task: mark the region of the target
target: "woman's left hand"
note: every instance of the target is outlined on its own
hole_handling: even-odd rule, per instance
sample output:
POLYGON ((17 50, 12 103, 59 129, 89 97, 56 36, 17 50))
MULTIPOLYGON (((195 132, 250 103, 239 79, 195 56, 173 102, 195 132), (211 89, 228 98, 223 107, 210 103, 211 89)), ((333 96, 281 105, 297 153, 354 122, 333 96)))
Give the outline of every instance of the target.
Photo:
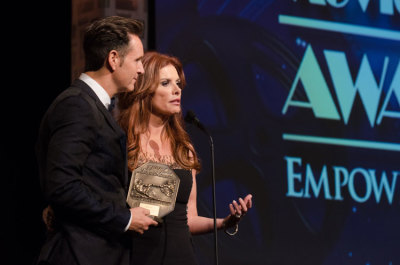
POLYGON ((224 229, 229 228, 237 225, 242 218, 246 215, 248 211, 252 206, 252 195, 248 194, 244 199, 240 198, 239 197, 238 202, 234 199, 233 202, 229 204, 230 214, 225 219, 224 217, 223 225, 224 229))

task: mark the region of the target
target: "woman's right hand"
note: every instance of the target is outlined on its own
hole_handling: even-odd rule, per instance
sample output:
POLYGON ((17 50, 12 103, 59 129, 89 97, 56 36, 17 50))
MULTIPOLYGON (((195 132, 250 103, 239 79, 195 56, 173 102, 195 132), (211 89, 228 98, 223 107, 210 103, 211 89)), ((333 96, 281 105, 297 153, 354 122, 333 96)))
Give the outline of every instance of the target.
POLYGON ((50 205, 47 206, 47 207, 43 209, 42 216, 43 221, 45 224, 46 228, 48 232, 52 232, 55 231, 56 227, 56 221, 54 212, 50 205))

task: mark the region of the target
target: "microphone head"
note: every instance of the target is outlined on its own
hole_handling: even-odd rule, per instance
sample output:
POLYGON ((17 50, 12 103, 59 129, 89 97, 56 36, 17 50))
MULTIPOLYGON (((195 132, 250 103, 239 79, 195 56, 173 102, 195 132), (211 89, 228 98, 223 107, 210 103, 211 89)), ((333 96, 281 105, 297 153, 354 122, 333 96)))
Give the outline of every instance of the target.
POLYGON ((191 123, 195 122, 197 118, 194 112, 190 110, 189 111, 188 110, 184 119, 187 123, 191 123))
POLYGON ((193 124, 199 128, 201 130, 211 137, 209 133, 205 127, 199 120, 193 111, 189 110, 186 114, 184 120, 188 123, 193 124))

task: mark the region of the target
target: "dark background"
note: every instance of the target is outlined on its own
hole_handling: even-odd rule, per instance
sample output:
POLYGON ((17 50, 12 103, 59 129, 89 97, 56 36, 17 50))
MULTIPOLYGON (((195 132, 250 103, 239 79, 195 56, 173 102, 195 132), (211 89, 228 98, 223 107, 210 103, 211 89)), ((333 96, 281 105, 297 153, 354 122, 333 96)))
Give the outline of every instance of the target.
POLYGON ((2 185, 1 200, 2 204, 1 255, 1 264, 32 264, 44 239, 45 232, 41 217, 41 212, 44 206, 39 186, 36 159, 34 153, 34 147, 41 118, 53 99, 70 84, 71 69, 70 58, 71 7, 69 1, 12 1, 2 4, 3 11, 8 15, 2 17, 2 47, 8 66, 4 66, 3 75, 4 82, 2 87, 3 97, 4 122, 2 126, 3 138, 1 150, 2 172, 2 185))

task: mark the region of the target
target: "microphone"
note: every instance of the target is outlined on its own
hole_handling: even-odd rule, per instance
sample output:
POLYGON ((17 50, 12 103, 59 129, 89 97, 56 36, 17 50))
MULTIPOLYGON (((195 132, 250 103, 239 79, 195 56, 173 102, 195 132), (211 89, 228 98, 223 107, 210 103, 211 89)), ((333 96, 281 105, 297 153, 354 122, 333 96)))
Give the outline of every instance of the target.
POLYGON ((218 246, 217 231, 216 218, 217 220, 216 213, 216 201, 215 186, 216 188, 215 179, 215 174, 214 149, 213 140, 211 135, 203 124, 202 124, 193 111, 189 110, 186 114, 184 120, 188 123, 193 124, 199 128, 201 130, 208 136, 210 144, 211 157, 212 177, 212 192, 213 210, 214 232, 214 247, 215 261, 215 265, 218 265, 218 246))
POLYGON ((208 135, 210 135, 209 134, 205 127, 200 121, 197 117, 195 113, 193 111, 189 110, 189 112, 188 110, 184 119, 187 123, 192 124, 194 124, 196 126, 208 135))

